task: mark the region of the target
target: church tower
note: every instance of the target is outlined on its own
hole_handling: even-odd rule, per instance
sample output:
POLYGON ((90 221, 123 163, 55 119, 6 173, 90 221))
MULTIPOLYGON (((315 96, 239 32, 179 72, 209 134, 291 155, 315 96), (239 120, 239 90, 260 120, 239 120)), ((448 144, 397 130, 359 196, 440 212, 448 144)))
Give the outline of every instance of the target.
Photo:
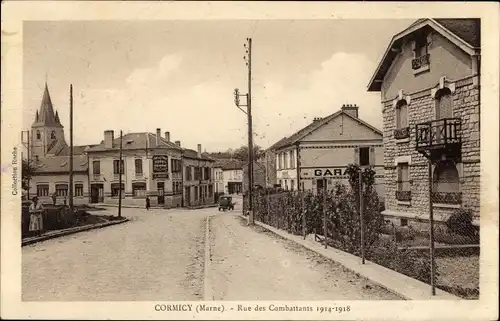
POLYGON ((46 82, 40 109, 36 113, 35 120, 31 127, 31 157, 34 159, 44 157, 55 156, 68 147, 64 137, 64 129, 60 121, 58 113, 54 111, 47 84, 46 82))

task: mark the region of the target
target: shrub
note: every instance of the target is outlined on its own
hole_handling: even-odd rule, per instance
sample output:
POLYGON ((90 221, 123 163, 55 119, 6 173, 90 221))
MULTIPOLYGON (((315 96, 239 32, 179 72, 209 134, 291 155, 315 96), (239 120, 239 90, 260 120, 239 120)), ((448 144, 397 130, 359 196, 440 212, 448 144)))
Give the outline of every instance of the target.
POLYGON ((451 232, 461 235, 471 236, 476 235, 477 231, 476 227, 472 224, 473 218, 472 209, 461 209, 456 210, 446 221, 446 225, 451 232))

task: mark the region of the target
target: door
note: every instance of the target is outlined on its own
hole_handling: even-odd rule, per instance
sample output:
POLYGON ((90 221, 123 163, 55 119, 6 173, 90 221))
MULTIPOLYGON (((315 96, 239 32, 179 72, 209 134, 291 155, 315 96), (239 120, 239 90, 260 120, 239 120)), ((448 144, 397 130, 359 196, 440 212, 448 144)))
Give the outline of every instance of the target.
POLYGON ((164 204, 164 183, 162 182, 158 182, 157 185, 157 192, 158 198, 157 203, 160 204, 164 204))
POLYGON ((191 189, 190 187, 186 187, 185 190, 185 206, 190 206, 191 202, 191 196, 190 189, 191 189))
POLYGON ((316 181, 317 193, 320 194, 324 191, 326 186, 325 186, 326 184, 325 179, 319 179, 316 181))
POLYGON ((444 139, 451 136, 451 126, 445 126, 445 119, 453 118, 453 109, 451 92, 447 88, 439 91, 441 92, 437 95, 436 118, 437 120, 441 120, 435 128, 436 132, 435 134, 436 144, 441 144, 445 143, 444 139))
POLYGON ((99 203, 104 201, 104 189, 102 184, 92 184, 91 187, 91 198, 90 202, 93 203, 99 203))

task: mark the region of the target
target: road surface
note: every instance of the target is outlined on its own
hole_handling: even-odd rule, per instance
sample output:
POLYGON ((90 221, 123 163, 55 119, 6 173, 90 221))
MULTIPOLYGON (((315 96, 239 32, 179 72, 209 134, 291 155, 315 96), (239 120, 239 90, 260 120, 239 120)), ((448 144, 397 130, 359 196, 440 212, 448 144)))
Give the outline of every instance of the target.
POLYGON ((125 208, 122 214, 131 220, 126 223, 54 239, 23 247, 22 252, 22 301, 148 301, 243 300, 353 300, 358 299, 381 300, 400 299, 393 294, 308 250, 280 238, 257 227, 247 227, 239 216, 239 211, 219 213, 216 208, 193 210, 178 209, 166 210, 156 209, 150 210, 125 208), (207 218, 209 218, 209 232, 206 234, 207 218))

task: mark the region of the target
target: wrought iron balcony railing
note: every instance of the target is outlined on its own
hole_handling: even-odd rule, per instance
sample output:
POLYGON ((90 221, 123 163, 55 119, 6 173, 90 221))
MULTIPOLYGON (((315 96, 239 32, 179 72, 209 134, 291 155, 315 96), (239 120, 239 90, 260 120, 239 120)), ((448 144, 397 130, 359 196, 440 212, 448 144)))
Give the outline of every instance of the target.
POLYGON ((462 202, 462 193, 458 192, 432 192, 431 194, 431 198, 433 203, 444 204, 461 204, 462 202))
POLYGON ((402 139, 409 138, 410 136, 410 127, 403 127, 405 128, 395 129, 394 132, 394 138, 397 139, 402 139))
POLYGON ((428 54, 425 55, 423 55, 412 60, 412 68, 413 70, 417 70, 430 64, 430 55, 428 54))
POLYGON ((410 191, 399 190, 395 192, 396 195, 396 199, 400 201, 411 201, 411 191, 410 191))
POLYGON ((445 148, 449 145, 461 143, 461 119, 457 118, 446 118, 422 123, 416 125, 416 146, 417 150, 424 149, 428 149, 445 148))

